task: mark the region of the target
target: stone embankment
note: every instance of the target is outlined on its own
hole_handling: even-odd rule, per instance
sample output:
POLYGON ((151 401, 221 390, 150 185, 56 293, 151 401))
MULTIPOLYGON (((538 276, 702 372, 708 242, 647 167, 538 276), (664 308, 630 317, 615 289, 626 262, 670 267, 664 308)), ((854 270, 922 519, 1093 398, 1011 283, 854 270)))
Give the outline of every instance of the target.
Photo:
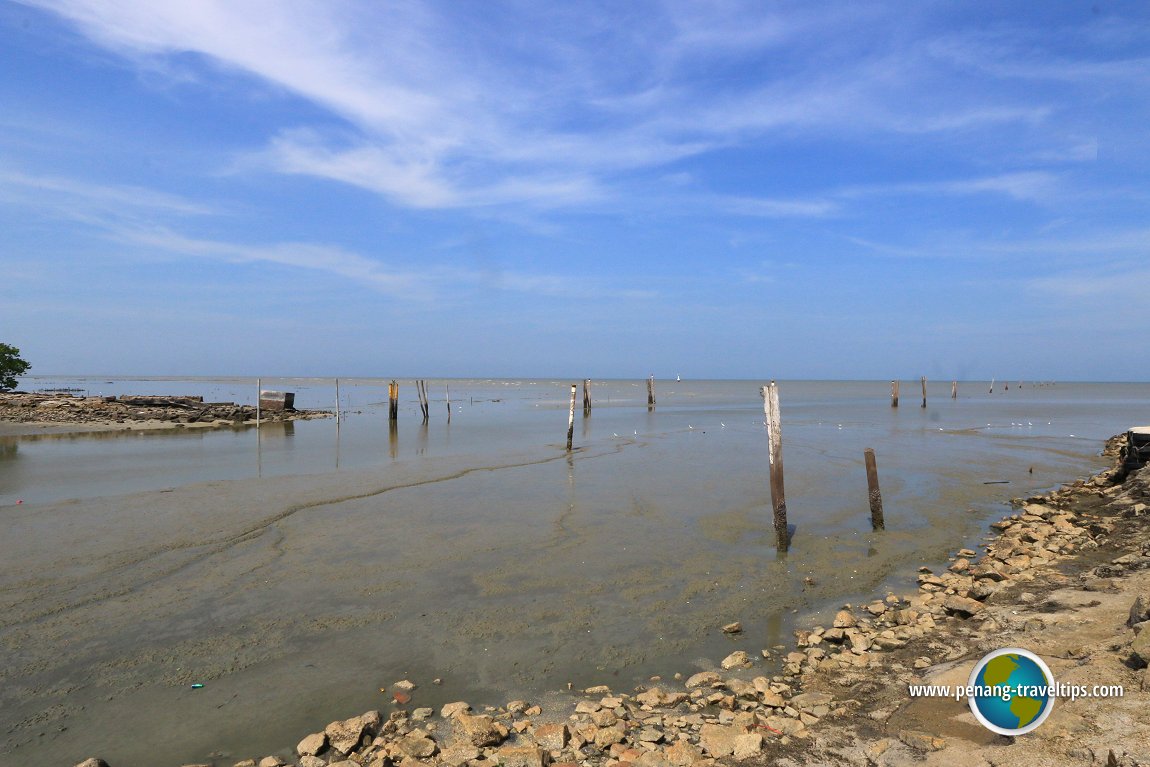
MULTIPOLYGON (((1150 726, 1145 715, 1145 677, 1150 649, 1150 589, 1150 467, 1128 476, 1113 469, 1042 496, 1015 500, 1016 513, 992 525, 995 532, 981 550, 959 549, 943 573, 921 568, 916 593, 886 595, 838 610, 829 625, 800 630, 792 650, 734 651, 710 670, 618 693, 605 686, 588 689, 553 711, 523 700, 476 712, 464 701, 433 709, 405 706, 418 694, 410 680, 394 684, 396 708, 386 715, 376 711, 333 723, 301 740, 290 758, 274 756, 229 763, 237 767, 422 767, 546 767, 698 767, 742 761, 762 765, 992 765, 1104 764, 1125 767, 1150 763, 1150 726), (909 698, 908 683, 965 683, 974 664, 985 652, 1007 646, 1027 647, 1048 659, 1058 679, 1107 681, 1126 686, 1125 698, 1059 703, 1041 728, 1019 739, 995 735, 976 724, 965 702, 909 698)), ((723 631, 739 636, 742 627, 730 623, 723 631)))
MULTIPOLYGON (((226 402, 203 402, 202 397, 180 396, 75 396, 69 393, 0 393, 0 422, 92 426, 171 425, 226 426, 255 423, 256 407, 226 402)), ((281 411, 264 410, 260 415, 262 421, 283 421, 329 416, 327 411, 304 411, 290 409, 281 411)))

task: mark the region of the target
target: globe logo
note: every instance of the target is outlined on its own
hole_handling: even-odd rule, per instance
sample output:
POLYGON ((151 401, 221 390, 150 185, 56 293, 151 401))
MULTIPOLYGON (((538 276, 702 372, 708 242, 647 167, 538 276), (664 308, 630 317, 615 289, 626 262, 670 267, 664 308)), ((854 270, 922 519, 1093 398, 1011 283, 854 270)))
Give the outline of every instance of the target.
POLYGON ((985 727, 999 734, 1013 736, 1028 733, 1043 723, 1053 709, 1055 686, 1053 676, 1048 666, 1035 653, 1019 648, 1004 648, 992 652, 981 659, 970 676, 968 701, 973 714, 985 727))

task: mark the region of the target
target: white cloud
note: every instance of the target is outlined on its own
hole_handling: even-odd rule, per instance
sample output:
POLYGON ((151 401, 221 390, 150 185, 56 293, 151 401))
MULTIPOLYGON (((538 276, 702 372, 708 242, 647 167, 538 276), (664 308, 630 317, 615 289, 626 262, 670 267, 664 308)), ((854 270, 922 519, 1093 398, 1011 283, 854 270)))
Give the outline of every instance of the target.
MULTIPOLYGON (((340 125, 283 126, 257 158, 276 172, 308 174, 357 186, 418 209, 523 204, 544 207, 592 204, 612 196, 607 190, 616 174, 660 167, 721 148, 757 141, 763 134, 812 128, 833 134, 934 133, 1045 119, 1048 107, 965 98, 944 108, 916 105, 920 91, 935 86, 894 49, 880 58, 861 54, 846 41, 875 10, 765 12, 759 4, 667 2, 646 7, 643 25, 614 24, 610 19, 593 19, 589 10, 321 2, 307 0, 200 0, 194 3, 155 3, 152 0, 26 0, 68 19, 96 42, 132 59, 199 53, 222 70, 245 73, 324 108, 340 125), (466 18, 468 13, 514 16, 517 23, 531 30, 509 39, 507 29, 466 18), (753 74, 713 81, 700 74, 723 64, 756 62, 740 71, 753 74)), ((815 208, 792 210, 797 215, 821 215, 815 208)))

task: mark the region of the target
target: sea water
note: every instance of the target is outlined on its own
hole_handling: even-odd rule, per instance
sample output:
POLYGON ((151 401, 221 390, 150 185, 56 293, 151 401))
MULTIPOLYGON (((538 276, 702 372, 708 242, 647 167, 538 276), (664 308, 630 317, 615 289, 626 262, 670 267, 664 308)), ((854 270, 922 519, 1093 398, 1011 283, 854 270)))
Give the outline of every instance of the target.
MULTIPOLYGON (((120 764, 198 761, 219 750, 241 759, 284 748, 333 719, 389 705, 389 683, 408 676, 419 684, 413 706, 463 698, 480 705, 606 682, 623 692, 655 675, 690 674, 736 649, 757 652, 783 644, 796 624, 813 625, 843 602, 911 591, 917 566, 942 567, 957 548, 977 545, 989 521, 1009 511, 1008 501, 1097 471, 1102 440, 1150 418, 1150 384, 1022 383, 961 382, 952 401, 949 382, 931 383, 925 409, 916 382, 903 384, 900 408, 890 408, 889 382, 780 382, 786 497, 794 541, 785 556, 775 550, 759 381, 656 381, 657 407, 648 410, 646 381, 594 381, 592 414, 584 418, 578 391, 573 452, 565 451, 571 381, 556 380, 429 380, 430 418, 424 425, 411 381, 401 381, 401 411, 396 430, 387 424, 387 380, 342 379, 339 425, 334 418, 238 428, 33 436, 0 440, 0 514, 11 533, 0 542, 0 637, 12 660, 0 674, 4 751, 45 765, 92 752, 120 764), (876 450, 887 530, 870 531, 863 449, 876 450), (735 641, 718 628, 735 619, 746 629, 735 641)), ((201 394, 207 400, 255 404, 253 379, 24 379, 24 388, 80 388, 92 394, 201 394)), ((265 379, 262 387, 294 391, 299 408, 335 409, 333 380, 265 379)))

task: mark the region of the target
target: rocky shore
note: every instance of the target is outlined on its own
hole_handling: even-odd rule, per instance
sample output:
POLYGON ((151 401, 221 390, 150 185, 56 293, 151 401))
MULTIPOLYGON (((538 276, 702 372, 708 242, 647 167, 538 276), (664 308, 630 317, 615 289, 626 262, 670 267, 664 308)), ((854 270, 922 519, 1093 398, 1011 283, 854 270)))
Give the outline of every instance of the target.
MULTIPOLYGON (((118 428, 171 428, 236 426, 256 423, 256 407, 228 402, 203 402, 202 397, 180 396, 78 396, 64 392, 48 393, 0 393, 0 422, 30 425, 118 428)), ((328 417, 329 411, 281 410, 264 410, 260 415, 261 420, 270 422, 328 417)))
MULTIPOLYGON (((301 739, 292 752, 243 760, 219 758, 210 767, 377 767, 439 765, 446 767, 543 767, 547 764, 592 767, 687 767, 737 762, 767 765, 1086 765, 1126 767, 1150 763, 1150 717, 1145 716, 1150 650, 1150 606, 1150 467, 1127 474, 1116 468, 1040 496, 1014 500, 1015 513, 998 522, 982 547, 958 550, 944 572, 920 571, 916 593, 879 595, 864 604, 844 605, 825 625, 799 630, 793 646, 736 650, 705 672, 661 680, 624 692, 601 685, 544 702, 518 700, 476 711, 463 700, 434 709, 419 705, 419 685, 405 679, 387 688, 392 708, 337 721, 301 739), (987 651, 1022 646, 1045 658, 1059 683, 1122 686, 1122 697, 1059 699, 1048 720, 1032 733, 1017 738, 995 735, 977 723, 964 700, 909 697, 908 684, 965 684, 974 665, 987 651)), ((737 640, 743 637, 738 622, 723 627, 737 640)), ((1106 455, 1117 456, 1118 438, 1108 443, 1106 455)), ((90 758, 81 767, 98 767, 104 762, 90 758)))

